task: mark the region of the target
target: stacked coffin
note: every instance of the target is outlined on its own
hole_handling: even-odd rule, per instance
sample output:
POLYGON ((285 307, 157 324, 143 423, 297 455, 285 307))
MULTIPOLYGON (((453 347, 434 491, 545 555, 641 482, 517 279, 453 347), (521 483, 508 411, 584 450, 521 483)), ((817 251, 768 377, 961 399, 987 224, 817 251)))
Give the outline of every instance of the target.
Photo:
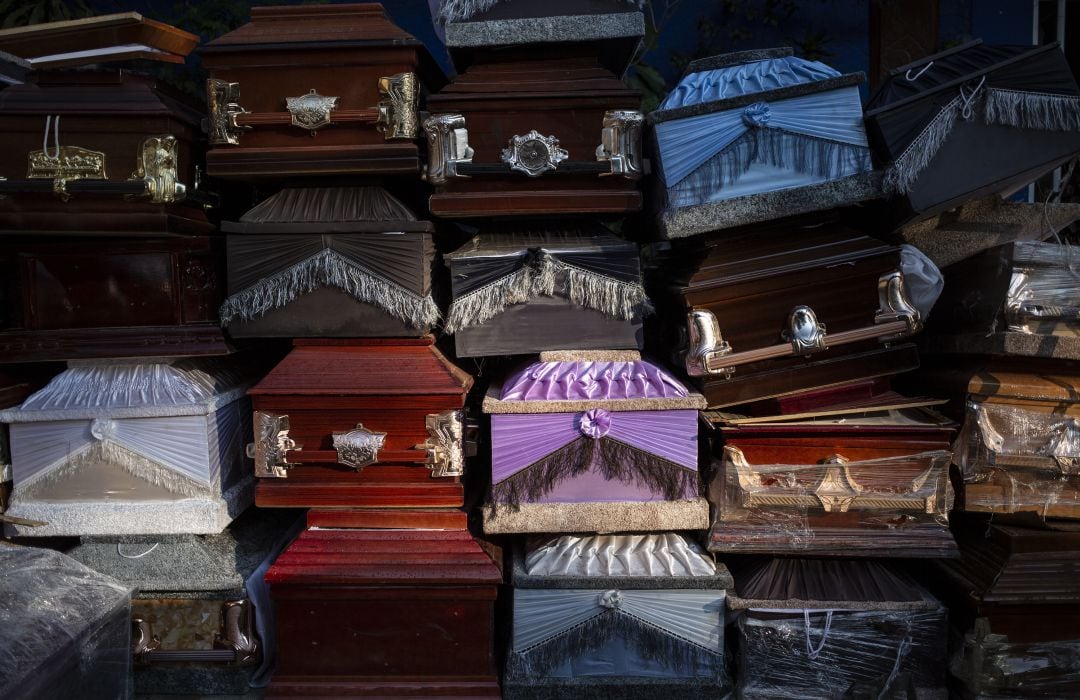
POLYGON ((403 183, 420 176, 420 98, 443 81, 421 43, 392 23, 380 4, 255 8, 250 23, 209 43, 202 53, 211 76, 207 86, 211 146, 206 163, 210 174, 254 184, 271 193, 233 221, 227 221, 228 295, 220 309, 221 322, 233 339, 292 338, 292 350, 251 389, 255 501, 260 508, 308 508, 306 527, 258 576, 266 581, 276 614, 277 665, 266 697, 389 695, 499 695, 494 658, 494 605, 500 570, 467 531, 462 480, 469 428, 463 410, 472 379, 437 350, 432 332, 440 318, 435 227, 418 216, 373 176, 398 176, 403 183), (415 653, 422 636, 426 653, 415 653))

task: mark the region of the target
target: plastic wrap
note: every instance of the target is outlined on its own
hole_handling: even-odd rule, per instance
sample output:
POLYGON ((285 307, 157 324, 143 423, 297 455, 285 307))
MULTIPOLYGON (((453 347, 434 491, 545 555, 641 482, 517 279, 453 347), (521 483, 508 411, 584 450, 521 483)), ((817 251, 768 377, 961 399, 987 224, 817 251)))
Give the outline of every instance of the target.
POLYGON ((0 547, 0 699, 78 698, 82 700, 112 700, 131 696, 130 589, 109 577, 99 574, 58 552, 20 547, 0 547))
POLYGON ((1032 334, 1053 333, 1059 324, 1070 330, 1080 327, 1080 253, 1070 245, 1042 242, 1016 242, 1013 251, 1013 268, 1005 305, 1005 315, 1010 330, 1032 334))
POLYGON ((985 697, 1041 697, 1063 698, 1080 696, 1080 639, 1032 643, 1010 643, 1007 636, 990 633, 986 625, 977 620, 975 630, 965 634, 961 643, 957 644, 950 661, 950 672, 967 690, 966 696, 985 697))

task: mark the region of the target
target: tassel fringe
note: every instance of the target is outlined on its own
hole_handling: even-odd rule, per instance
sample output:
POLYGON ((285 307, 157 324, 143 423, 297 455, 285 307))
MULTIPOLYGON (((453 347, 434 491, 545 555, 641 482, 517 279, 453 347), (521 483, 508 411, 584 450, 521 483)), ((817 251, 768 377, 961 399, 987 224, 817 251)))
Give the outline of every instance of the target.
POLYGON ((593 439, 582 436, 497 484, 492 485, 492 502, 497 509, 501 504, 516 507, 525 502, 534 502, 551 492, 558 483, 568 478, 580 475, 594 466, 605 480, 632 483, 662 493, 666 500, 682 499, 699 485, 697 472, 610 438, 593 439))
POLYGON ((651 314, 654 310, 641 285, 620 281, 564 263, 542 249, 535 258, 513 273, 455 299, 451 304, 445 328, 447 333, 454 333, 468 327, 485 323, 512 305, 524 303, 537 296, 554 296, 557 288, 563 288, 566 295, 574 304, 601 312, 608 316, 630 320, 635 317, 651 314))
MULTIPOLYGON (((505 0, 441 0, 438 12, 438 21, 443 24, 453 22, 467 20, 477 14, 487 10, 505 0)), ((624 0, 627 4, 631 4, 641 9, 644 5, 643 0, 624 0)))
POLYGON ((890 166, 883 179, 883 188, 887 194, 906 193, 911 189, 919 175, 936 155, 951 132, 963 109, 963 97, 957 97, 945 106, 890 166))
POLYGON ((858 172, 871 170, 871 162, 869 148, 797 134, 774 128, 752 128, 669 189, 669 196, 675 205, 687 205, 706 201, 712 194, 738 181, 756 162, 832 179, 851 173, 853 166, 858 172))
POLYGON ((211 491, 208 487, 151 459, 109 440, 104 440, 90 445, 85 449, 70 456, 61 466, 53 468, 26 482, 19 484, 16 493, 17 499, 31 499, 39 497, 48 488, 68 479, 79 470, 100 462, 119 467, 135 478, 166 490, 180 497, 192 497, 208 495, 211 491))
POLYGON ((622 610, 605 610, 577 625, 525 650, 515 650, 511 655, 512 672, 519 677, 535 677, 545 675, 566 661, 577 658, 591 651, 601 648, 615 638, 622 638, 644 658, 684 674, 691 675, 700 667, 710 668, 714 674, 722 673, 721 653, 674 635, 670 632, 622 610))
POLYGON ((1033 129, 1057 131, 1071 131, 1080 130, 1080 97, 1067 95, 1059 95, 990 88, 985 101, 984 116, 986 123, 1033 129))
POLYGON ((436 324, 441 316, 432 296, 421 297, 358 265, 331 249, 325 250, 272 276, 263 279, 239 293, 228 298, 219 310, 222 326, 227 325, 235 318, 250 321, 272 310, 283 307, 302 295, 324 286, 336 287, 359 302, 376 305, 394 317, 418 329, 428 328, 436 324))

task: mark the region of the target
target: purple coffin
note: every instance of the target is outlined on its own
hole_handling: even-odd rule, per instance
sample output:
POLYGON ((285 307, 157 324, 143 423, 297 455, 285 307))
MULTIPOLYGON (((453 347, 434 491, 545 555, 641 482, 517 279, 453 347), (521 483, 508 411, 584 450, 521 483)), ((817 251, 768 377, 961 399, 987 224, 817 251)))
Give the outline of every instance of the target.
MULTIPOLYGON (((616 529, 613 523, 591 522, 614 514, 622 518, 622 506, 652 504, 656 507, 640 511, 662 518, 672 516, 679 506, 699 514, 698 439, 698 413, 707 403, 667 371, 641 359, 637 352, 579 352, 542 353, 540 360, 519 371, 488 391, 483 410, 491 416, 492 472, 492 501, 485 510, 485 528, 490 532, 602 531, 616 529), (531 516, 545 513, 555 521, 531 516)), ((689 524, 681 519, 672 529, 689 524)))

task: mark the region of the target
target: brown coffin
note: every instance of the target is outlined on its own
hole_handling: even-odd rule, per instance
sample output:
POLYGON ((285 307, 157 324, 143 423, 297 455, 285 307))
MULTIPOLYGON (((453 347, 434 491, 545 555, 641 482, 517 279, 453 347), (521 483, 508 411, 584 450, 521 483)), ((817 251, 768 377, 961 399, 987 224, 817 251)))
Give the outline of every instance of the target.
POLYGON ((294 340, 294 349, 262 381, 249 391, 255 413, 255 442, 253 450, 258 478, 256 502, 261 507, 375 507, 420 508, 459 507, 464 503, 460 481, 465 457, 463 406, 472 378, 449 362, 427 336, 419 339, 381 340, 294 340), (379 442, 377 434, 384 434, 379 447, 359 460, 344 444, 368 447, 379 442))
POLYGON ((65 239, 10 237, 0 240, 0 363, 111 357, 218 355, 230 352, 217 322, 217 309, 221 301, 224 282, 222 241, 213 237, 196 236, 179 238, 65 239))
POLYGON ((420 42, 391 22, 380 3, 346 5, 253 7, 251 22, 208 43, 200 52, 210 75, 207 86, 211 148, 207 156, 207 171, 212 176, 246 179, 300 175, 319 175, 416 173, 420 172, 418 104, 421 87, 437 88, 444 79, 420 42), (331 109, 318 97, 335 99, 331 109))
POLYGON ((0 204, 0 231, 151 235, 205 233, 213 230, 196 198, 196 171, 203 150, 199 111, 180 94, 151 77, 123 71, 90 70, 86 71, 49 71, 37 74, 35 80, 0 91, 0 128, 5 134, 0 146, 0 204))
POLYGON ((627 88, 589 49, 567 46, 553 55, 538 56, 535 49, 514 48, 484 53, 451 84, 427 100, 431 117, 424 122, 429 151, 427 179, 437 187, 429 202, 432 214, 445 217, 467 217, 573 213, 579 214, 635 212, 643 206, 637 180, 642 176, 640 93, 627 88))
POLYGON ((494 605, 501 574, 490 558, 465 530, 321 530, 303 532, 265 574, 277 612, 278 666, 266 698, 379 696, 500 697, 494 660, 494 605))

